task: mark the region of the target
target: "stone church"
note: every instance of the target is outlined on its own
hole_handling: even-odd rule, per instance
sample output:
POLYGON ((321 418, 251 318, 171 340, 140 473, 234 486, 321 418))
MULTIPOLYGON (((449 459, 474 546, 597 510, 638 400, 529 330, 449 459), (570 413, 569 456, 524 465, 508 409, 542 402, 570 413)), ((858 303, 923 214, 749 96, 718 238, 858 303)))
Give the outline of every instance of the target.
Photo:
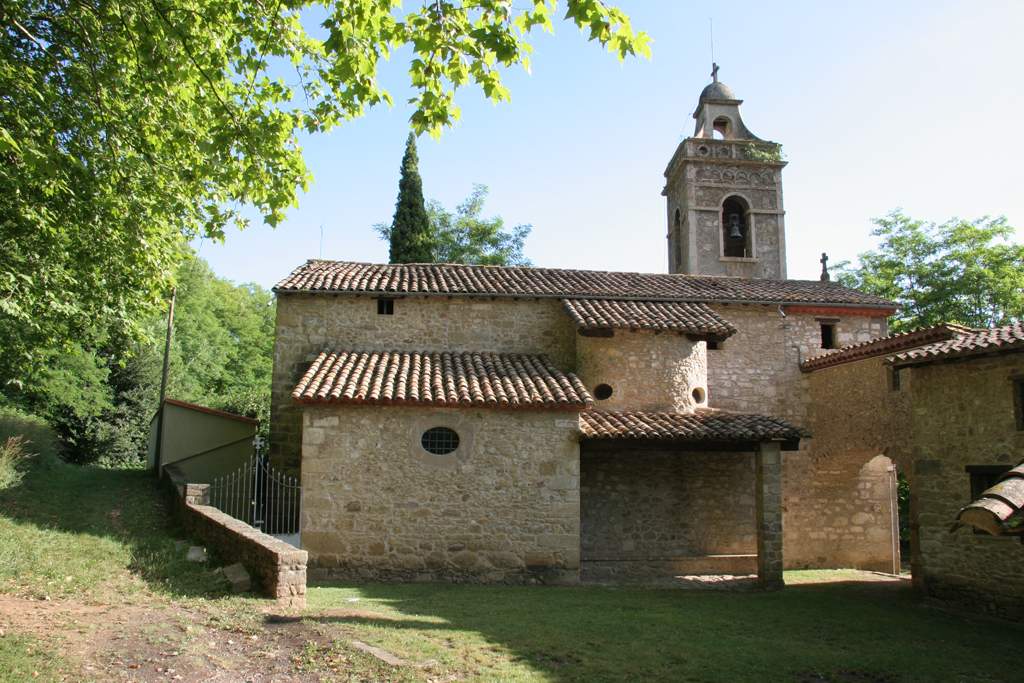
POLYGON ((676 146, 665 171, 668 274, 440 264, 385 265, 309 260, 278 284, 270 455, 282 464, 302 472, 301 534, 313 568, 323 577, 510 582, 640 581, 691 575, 756 575, 765 587, 781 586, 783 567, 851 567, 894 572, 899 566, 894 467, 880 452, 849 452, 817 446, 810 423, 816 400, 804 362, 829 350, 885 336, 893 303, 830 282, 787 280, 781 146, 754 136, 740 116, 741 101, 716 75, 698 98, 693 135, 676 146))

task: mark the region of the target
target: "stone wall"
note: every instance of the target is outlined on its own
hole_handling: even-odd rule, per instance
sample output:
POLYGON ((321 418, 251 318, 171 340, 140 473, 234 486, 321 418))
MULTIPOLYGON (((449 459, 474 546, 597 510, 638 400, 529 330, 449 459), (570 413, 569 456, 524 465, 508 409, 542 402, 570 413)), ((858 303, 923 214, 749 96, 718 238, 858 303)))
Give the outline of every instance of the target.
POLYGON ((809 383, 810 415, 809 426, 814 436, 814 451, 817 456, 824 457, 852 452, 862 454, 865 462, 876 455, 884 454, 900 465, 902 469, 907 469, 910 443, 910 399, 913 379, 909 371, 901 371, 898 388, 894 386, 892 369, 885 363, 886 355, 819 369, 807 374, 809 383))
POLYGON ((620 580, 677 574, 750 574, 756 571, 756 554, 754 457, 752 453, 701 453, 642 450, 625 446, 613 453, 591 445, 581 447, 581 549, 583 578, 590 580, 620 580))
MULTIPOLYGON (((813 437, 802 441, 800 451, 783 454, 785 561, 787 568, 820 567, 850 567, 892 572, 894 551, 889 472, 880 463, 868 464, 882 450, 856 449, 845 439, 851 432, 834 433, 842 428, 849 410, 860 411, 862 380, 875 387, 874 377, 863 378, 859 371, 837 381, 835 396, 829 396, 830 380, 823 373, 843 374, 847 365, 805 374, 799 369, 799 361, 821 354, 821 319, 836 320, 836 316, 793 312, 781 315, 776 306, 716 305, 715 310, 739 329, 737 333, 720 344, 719 350, 707 350, 709 403, 716 408, 778 416, 809 429, 813 437), (822 414, 832 415, 828 425, 823 423, 822 414), (818 425, 823 428, 819 444, 818 425)), ((886 325, 883 317, 839 316, 836 322, 836 343, 844 345, 885 335, 886 325)), ((876 412, 870 408, 858 428, 868 424, 876 412)))
POLYGON ((898 511, 896 502, 897 484, 892 462, 886 457, 855 452, 834 453, 826 457, 816 457, 806 452, 784 453, 784 479, 785 565, 787 569, 814 568, 853 568, 890 573, 899 571, 898 511))
POLYGON ((813 435, 809 451, 787 455, 786 480, 786 565, 790 568, 817 567, 848 567, 887 572, 896 571, 900 565, 896 499, 896 465, 906 470, 906 453, 909 436, 909 376, 901 372, 901 390, 892 389, 891 372, 884 363, 885 355, 820 369, 805 375, 809 386, 807 426, 813 435))
POLYGON ((1015 465, 1024 459, 1024 431, 1017 431, 1014 415, 1011 376, 1024 376, 1024 354, 1012 353, 986 358, 910 368, 913 385, 912 401, 913 465, 910 474, 913 520, 912 566, 915 584, 928 594, 1010 618, 1024 619, 1024 546, 1019 539, 975 534, 968 530, 948 531, 960 508, 971 501, 970 477, 964 468, 971 465, 1015 465))
POLYGON ((702 342, 693 342, 681 334, 641 331, 615 330, 612 337, 578 337, 576 370, 579 377, 593 394, 598 384, 606 384, 612 387, 613 393, 609 399, 596 401, 596 407, 603 410, 624 410, 690 412, 695 408, 707 406, 707 384, 706 345, 702 342))
POLYGON ((187 483, 182 474, 171 464, 164 471, 174 496, 176 513, 188 532, 200 539, 220 558, 229 563, 241 562, 250 573, 262 593, 283 605, 300 608, 305 607, 306 595, 306 571, 308 556, 307 551, 298 549, 208 505, 209 485, 187 483))
MULTIPOLYGON (((780 314, 777 306, 763 305, 734 305, 716 304, 712 308, 738 328, 738 332, 721 343, 719 350, 707 350, 709 403, 712 407, 743 412, 759 413, 782 417, 802 426, 808 425, 808 396, 807 375, 798 368, 800 361, 823 353, 819 318, 835 318, 804 313, 780 314)), ((839 317, 836 326, 837 343, 843 345, 886 335, 885 317, 849 315, 839 317)))
POLYGON ((577 439, 578 413, 567 411, 519 411, 357 406, 304 407, 302 537, 318 576, 352 579, 481 581, 485 582, 576 581, 579 567, 579 446, 577 439), (449 426, 460 435, 460 447, 449 456, 430 455, 420 447, 420 434, 434 426, 449 426))
POLYGON ((399 298, 394 302, 394 315, 378 315, 376 297, 326 295, 285 294, 278 296, 271 409, 270 456, 276 464, 292 469, 300 467, 301 411, 292 401, 290 393, 317 354, 325 350, 417 350, 476 351, 545 354, 560 368, 571 370, 575 362, 575 329, 558 299, 529 300, 422 297, 399 298))

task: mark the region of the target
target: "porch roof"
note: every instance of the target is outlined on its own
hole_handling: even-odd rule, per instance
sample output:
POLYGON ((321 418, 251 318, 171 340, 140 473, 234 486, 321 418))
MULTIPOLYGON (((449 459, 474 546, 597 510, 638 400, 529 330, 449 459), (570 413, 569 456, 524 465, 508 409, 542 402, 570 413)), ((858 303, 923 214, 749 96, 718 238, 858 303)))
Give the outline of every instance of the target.
POLYGON ((597 442, 618 441, 691 444, 696 445, 748 445, 766 442, 782 442, 784 450, 795 450, 801 438, 808 436, 805 431, 775 417, 710 409, 701 409, 691 413, 651 412, 617 412, 593 410, 580 413, 580 426, 583 439, 597 442))

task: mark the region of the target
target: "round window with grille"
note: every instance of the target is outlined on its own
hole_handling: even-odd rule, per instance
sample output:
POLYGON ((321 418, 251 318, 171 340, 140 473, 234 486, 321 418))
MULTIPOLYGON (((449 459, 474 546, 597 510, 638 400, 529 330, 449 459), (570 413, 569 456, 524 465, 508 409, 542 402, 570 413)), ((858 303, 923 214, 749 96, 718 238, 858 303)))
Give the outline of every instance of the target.
POLYGON ((425 431, 421 438, 421 444, 424 450, 434 455, 447 455, 452 453, 458 448, 460 440, 458 433, 447 427, 434 427, 425 431))

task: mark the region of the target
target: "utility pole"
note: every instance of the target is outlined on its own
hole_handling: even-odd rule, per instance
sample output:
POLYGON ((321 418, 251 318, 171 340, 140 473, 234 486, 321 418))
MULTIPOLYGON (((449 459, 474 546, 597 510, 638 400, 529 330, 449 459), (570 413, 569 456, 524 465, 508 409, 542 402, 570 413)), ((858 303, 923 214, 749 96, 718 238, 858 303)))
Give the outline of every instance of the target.
POLYGON ((169 359, 173 330, 173 323, 176 294, 176 288, 172 288, 169 305, 163 362, 157 418, 157 424, 155 450, 155 463, 154 470, 159 480, 161 476, 161 457, 164 420, 164 403, 169 374, 169 359))

